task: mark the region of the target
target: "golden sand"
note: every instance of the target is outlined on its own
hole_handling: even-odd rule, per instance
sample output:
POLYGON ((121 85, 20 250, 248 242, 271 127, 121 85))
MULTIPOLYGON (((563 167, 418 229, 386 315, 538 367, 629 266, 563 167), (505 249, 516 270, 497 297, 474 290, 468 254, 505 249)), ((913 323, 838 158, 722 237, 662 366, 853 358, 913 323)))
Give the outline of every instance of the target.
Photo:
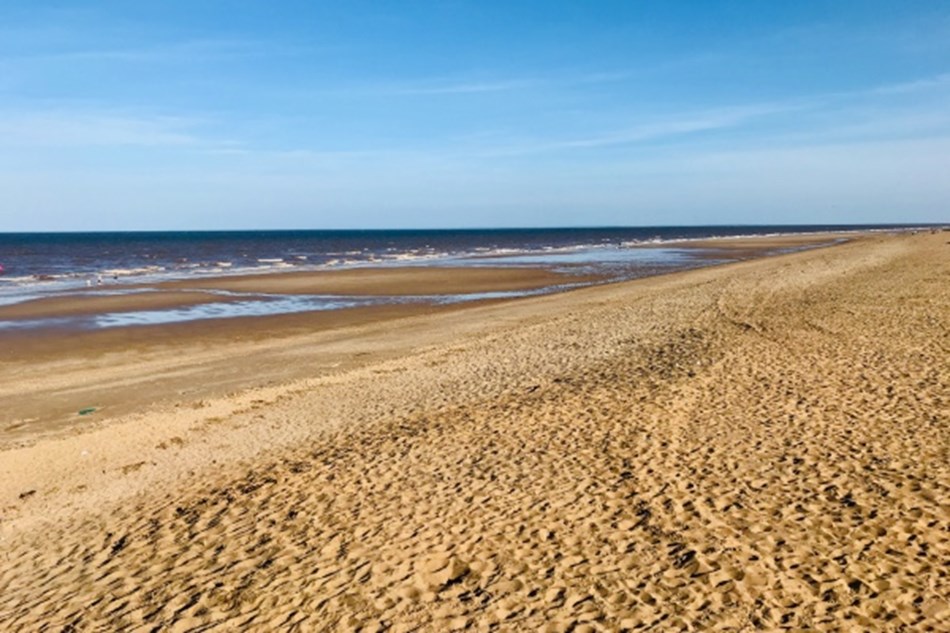
MULTIPOLYGON (((62 327, 0 331, 0 376, 17 380, 0 380, 0 398, 4 399, 3 416, 0 420, 0 447, 31 442, 64 429, 84 429, 104 416, 110 418, 209 397, 219 397, 238 390, 318 375, 322 366, 338 370, 380 359, 372 344, 394 319, 456 311, 468 306, 417 302, 384 304, 352 309, 302 312, 268 316, 197 320, 173 324, 77 331, 62 327), (97 416, 77 419, 76 411, 95 406, 97 416)), ((45 319, 126 311, 167 309, 239 299, 208 292, 222 290, 250 293, 285 294, 389 295, 454 294, 528 290, 596 281, 595 276, 567 274, 534 268, 458 268, 388 267, 384 268, 246 275, 174 281, 143 288, 119 285, 109 287, 135 291, 107 296, 79 291, 0 307, 0 319, 45 319)), ((403 320, 395 347, 385 349, 389 355, 411 348, 419 339, 403 335, 411 331, 430 329, 425 322, 416 320, 410 327, 403 320)), ((479 304, 498 303, 482 299, 479 304)))
MULTIPOLYGON (((203 376, 202 366, 253 374, 267 363, 304 366, 309 377, 197 400, 185 392, 136 414, 104 416, 77 432, 58 432, 0 452, 0 630, 492 630, 949 630, 950 581, 950 377, 950 246, 945 234, 869 238, 831 248, 508 303, 376 321, 314 333, 296 330, 209 350, 190 342, 192 369, 152 349, 153 369, 203 376)), ((77 370, 58 379, 31 375, 20 364, 3 374, 3 400, 40 388, 64 398, 87 383, 77 370)), ((87 369, 115 389, 140 389, 135 357, 119 355, 87 369)))

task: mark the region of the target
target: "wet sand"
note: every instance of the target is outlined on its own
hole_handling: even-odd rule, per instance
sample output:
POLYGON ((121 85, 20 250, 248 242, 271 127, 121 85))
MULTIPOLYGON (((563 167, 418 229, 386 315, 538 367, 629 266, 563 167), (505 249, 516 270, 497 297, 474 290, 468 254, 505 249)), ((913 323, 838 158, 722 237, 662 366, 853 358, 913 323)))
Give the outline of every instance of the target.
POLYGON ((29 300, 24 302, 0 306, 0 319, 8 320, 23 319, 47 319, 68 316, 101 314, 111 312, 142 310, 157 310, 177 308, 216 302, 229 301, 233 298, 193 292, 137 292, 133 294, 109 295, 92 295, 79 291, 69 295, 29 300))
MULTIPOLYGON (((383 332, 391 321, 458 310, 467 306, 419 304, 387 305, 253 317, 196 320, 173 324, 78 331, 70 328, 0 331, 0 343, 4 348, 0 373, 20 380, 0 382, 0 397, 5 400, 4 415, 0 420, 0 447, 31 442, 71 428, 87 428, 104 415, 117 416, 181 403, 182 398, 220 397, 234 390, 313 375, 313 365, 287 362, 287 342, 301 338, 332 352, 322 355, 320 363, 334 367, 352 367, 354 360, 349 353, 333 351, 332 342, 366 335, 359 327, 377 323, 383 332), (95 417, 77 417, 77 411, 91 407, 98 409, 95 417)), ((569 283, 587 283, 597 279, 590 275, 572 275, 534 268, 426 268, 414 267, 220 277, 158 284, 153 291, 94 297, 80 292, 0 307, 0 319, 41 319, 122 311, 167 309, 238 299, 201 291, 216 290, 274 294, 329 293, 345 295, 457 294, 538 289, 569 283)))
POLYGON ((572 275, 535 268, 495 268, 424 267, 400 268, 385 268, 297 272, 225 276, 171 281, 148 285, 138 284, 117 284, 106 286, 109 292, 131 291, 126 294, 100 295, 93 291, 79 290, 54 297, 37 299, 9 305, 0 305, 0 319, 37 319, 143 310, 157 310, 231 301, 244 298, 212 293, 208 291, 226 291, 253 294, 297 295, 306 294, 322 294, 346 296, 389 296, 444 295, 506 291, 534 290, 558 285, 590 282, 596 278, 590 275, 572 275))
POLYGON ((860 237, 867 234, 845 233, 820 233, 816 234, 796 234, 765 236, 746 236, 724 237, 696 240, 688 240, 670 243, 678 248, 705 249, 723 249, 743 251, 748 250, 756 251, 790 249, 805 247, 815 247, 828 246, 860 237))
POLYGON ((536 268, 472 267, 379 267, 329 271, 277 273, 218 277, 195 280, 181 280, 157 284, 160 289, 201 289, 284 294, 383 295, 390 296, 438 295, 538 289, 568 283, 579 283, 594 280, 590 275, 576 276, 536 268))
POLYGON ((140 392, 150 379, 177 379, 191 386, 138 413, 96 412, 78 428, 31 429, 32 441, 0 451, 0 629, 147 630, 516 630, 948 630, 950 539, 950 428, 946 360, 950 355, 950 245, 946 234, 872 236, 834 247, 517 301, 403 315, 315 331, 300 322, 223 345, 186 337, 171 344, 45 361, 3 363, 2 396, 95 394, 92 378, 116 391, 140 392), (201 382, 222 373, 256 376, 261 383, 204 397, 201 382))

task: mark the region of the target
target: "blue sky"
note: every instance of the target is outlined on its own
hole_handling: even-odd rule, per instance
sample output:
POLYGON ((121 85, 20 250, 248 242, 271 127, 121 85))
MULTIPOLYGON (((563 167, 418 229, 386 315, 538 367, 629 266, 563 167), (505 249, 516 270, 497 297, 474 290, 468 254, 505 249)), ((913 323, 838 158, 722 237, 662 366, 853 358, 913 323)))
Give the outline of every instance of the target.
POLYGON ((532 226, 865 222, 941 222, 950 220, 950 2, 842 0, 832 2, 592 1, 292 2, 200 1, 54 3, 5 1, 0 8, 0 231, 47 230, 532 226))

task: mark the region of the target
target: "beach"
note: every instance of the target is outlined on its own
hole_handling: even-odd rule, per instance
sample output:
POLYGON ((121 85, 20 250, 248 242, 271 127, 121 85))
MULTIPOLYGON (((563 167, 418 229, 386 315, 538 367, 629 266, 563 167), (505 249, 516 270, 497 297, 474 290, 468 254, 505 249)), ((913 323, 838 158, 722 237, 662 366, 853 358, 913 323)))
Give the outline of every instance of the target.
MULTIPOLYGON (((528 631, 701 630, 947 630, 950 626, 950 422, 947 360, 950 356, 950 233, 866 234, 833 246, 541 296, 457 305, 405 304, 89 332, 6 336, 0 367, 0 557, 0 630, 505 630, 528 631)), ((422 280, 361 270, 347 277, 237 277, 167 285, 160 297, 128 299, 166 306, 194 300, 199 289, 298 292, 409 292, 422 280)), ((469 273, 425 273, 430 292, 483 292, 544 287, 556 282, 549 271, 475 269, 469 273)), ((27 316, 113 308, 52 301, 27 316)), ((738 249, 774 249, 777 245, 748 238, 738 249)))

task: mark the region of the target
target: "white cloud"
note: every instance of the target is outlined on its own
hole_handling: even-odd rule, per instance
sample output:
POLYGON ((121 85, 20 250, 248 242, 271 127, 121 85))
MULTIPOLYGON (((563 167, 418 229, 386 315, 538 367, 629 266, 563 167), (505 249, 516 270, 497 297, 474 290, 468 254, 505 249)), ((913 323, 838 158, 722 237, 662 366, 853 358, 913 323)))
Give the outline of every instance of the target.
POLYGON ((208 62, 256 57, 291 55, 315 51, 269 41, 241 39, 190 39, 124 47, 120 46, 99 48, 58 46, 53 50, 22 54, 10 54, 0 57, 0 61, 10 64, 29 64, 49 62, 76 64, 91 62, 140 63, 185 63, 208 62))
POLYGON ((867 89, 800 96, 777 101, 745 104, 701 110, 676 112, 661 118, 645 118, 636 124, 586 135, 541 139, 523 139, 519 142, 499 142, 494 148, 483 143, 478 153, 493 156, 571 152, 575 150, 644 145, 656 141, 685 138, 698 133, 722 130, 739 130, 747 125, 769 119, 768 126, 760 130, 755 143, 791 142, 796 143, 847 137, 859 140, 904 134, 913 135, 941 129, 950 124, 950 110, 944 100, 881 101, 887 95, 912 95, 950 85, 950 74, 942 74, 913 81, 886 84, 867 89))
POLYGON ((18 113, 0 113, 0 147, 71 147, 94 146, 143 146, 147 147, 199 145, 202 141, 191 130, 193 123, 185 119, 173 117, 137 117, 118 114, 51 112, 34 114, 18 113))
POLYGON ((332 90, 321 92, 350 96, 416 96, 439 95, 460 95, 484 93, 496 93, 520 90, 542 84, 540 79, 516 79, 481 80, 422 79, 413 81, 393 82, 381 82, 347 86, 332 90))
POLYGON ((488 155, 512 155, 541 153, 580 149, 589 149, 640 144, 658 140, 685 136, 696 133, 734 128, 756 118, 801 109, 806 106, 796 100, 783 103, 766 103, 678 113, 664 118, 643 121, 637 124, 596 134, 559 139, 526 141, 487 149, 484 153, 488 155))
POLYGON ((893 94, 910 94, 935 88, 950 87, 950 73, 943 73, 931 77, 923 78, 907 82, 900 82, 882 85, 871 89, 865 94, 878 94, 882 95, 893 94))

